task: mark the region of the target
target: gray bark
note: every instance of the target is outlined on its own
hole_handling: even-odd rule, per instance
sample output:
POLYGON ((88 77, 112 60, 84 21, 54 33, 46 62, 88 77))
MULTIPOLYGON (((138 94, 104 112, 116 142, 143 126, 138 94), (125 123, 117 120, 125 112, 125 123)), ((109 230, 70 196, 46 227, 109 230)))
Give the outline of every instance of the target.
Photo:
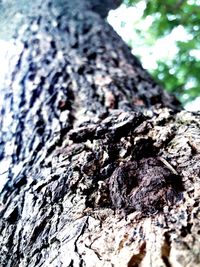
MULTIPOLYGON (((159 266, 200 266, 199 248, 199 184, 200 122, 198 113, 194 114, 182 110, 177 100, 162 90, 144 69, 121 39, 105 21, 108 10, 117 6, 120 1, 63 1, 38 1, 23 4, 11 3, 16 11, 9 16, 15 21, 15 27, 11 22, 9 28, 9 41, 15 49, 13 53, 8 49, 7 58, 9 68, 0 87, 2 100, 0 121, 1 125, 0 158, 1 176, 6 182, 1 192, 0 237, 0 266, 159 266)), ((3 0, 1 8, 6 11, 6 4, 3 0)))

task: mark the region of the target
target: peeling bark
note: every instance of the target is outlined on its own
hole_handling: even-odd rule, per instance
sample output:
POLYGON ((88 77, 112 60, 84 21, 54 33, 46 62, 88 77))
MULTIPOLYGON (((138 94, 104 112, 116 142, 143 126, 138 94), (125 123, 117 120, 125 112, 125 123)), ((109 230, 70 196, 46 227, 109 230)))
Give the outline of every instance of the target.
POLYGON ((200 224, 199 204, 200 196, 199 168, 200 148, 200 114, 183 111, 177 100, 165 92, 151 78, 120 38, 104 20, 109 9, 118 5, 119 1, 86 1, 38 1, 31 3, 31 9, 18 5, 21 16, 14 30, 12 42, 15 50, 13 54, 8 48, 9 71, 4 78, 4 82, 1 86, 1 95, 2 99, 0 124, 1 128, 0 156, 1 178, 6 181, 1 193, 0 238, 1 242, 0 261, 1 266, 128 266, 185 266, 200 266, 199 245, 200 224))

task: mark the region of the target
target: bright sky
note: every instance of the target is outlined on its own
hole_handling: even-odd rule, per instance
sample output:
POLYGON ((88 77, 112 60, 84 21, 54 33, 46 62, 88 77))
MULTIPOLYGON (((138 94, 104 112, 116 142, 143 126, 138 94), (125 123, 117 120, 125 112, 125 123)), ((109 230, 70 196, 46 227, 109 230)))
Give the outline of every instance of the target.
POLYGON ((111 11, 109 14, 108 21, 115 29, 118 33, 123 39, 124 41, 129 42, 130 40, 134 40, 132 42, 134 47, 133 52, 141 56, 142 63, 145 69, 153 69, 157 67, 156 61, 159 59, 164 58, 168 59, 172 58, 176 55, 177 51, 175 41, 185 41, 189 37, 188 35, 182 26, 177 27, 171 34, 163 38, 158 40, 152 47, 153 48, 144 49, 144 45, 141 47, 141 42, 138 34, 134 31, 134 27, 140 29, 145 32, 151 25, 153 21, 153 17, 149 16, 145 19, 141 19, 145 6, 145 2, 140 2, 134 7, 127 7, 123 4, 116 10, 111 11))
MULTIPOLYGON (((118 9, 110 11, 108 18, 108 21, 122 38, 125 42, 130 43, 133 48, 132 51, 134 55, 139 55, 144 68, 148 70, 157 68, 156 60, 163 59, 167 61, 175 57, 177 52, 175 41, 182 41, 189 40, 193 36, 188 35, 183 27, 179 26, 173 30, 171 34, 161 39, 157 40, 151 48, 144 45, 141 41, 138 34, 134 29, 136 28, 141 30, 144 34, 148 34, 147 32, 152 23, 153 19, 150 15, 146 19, 142 19, 143 10, 145 9, 145 2, 139 2, 138 4, 132 7, 127 7, 123 3, 118 9)), ((200 97, 194 101, 186 105, 185 107, 187 110, 194 111, 200 110, 200 97)), ((196 57, 200 59, 200 51, 193 51, 196 55, 196 57)))

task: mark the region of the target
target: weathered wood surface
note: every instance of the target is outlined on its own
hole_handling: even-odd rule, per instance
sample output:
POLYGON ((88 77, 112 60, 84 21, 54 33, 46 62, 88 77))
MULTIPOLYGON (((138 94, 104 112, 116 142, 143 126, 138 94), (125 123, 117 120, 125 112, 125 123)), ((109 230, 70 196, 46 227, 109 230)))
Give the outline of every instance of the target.
POLYGON ((1 177, 7 181, 1 193, 0 238, 0 266, 85 266, 89 267, 96 266, 174 266, 200 266, 200 215, 199 211, 200 189, 199 177, 200 173, 200 114, 183 111, 176 100, 163 91, 150 77, 120 38, 104 20, 107 12, 112 5, 116 6, 118 1, 95 1, 95 8, 92 1, 42 1, 36 0, 27 8, 18 6, 21 16, 13 36, 14 54, 8 52, 9 70, 1 86, 1 130, 0 157, 1 177))

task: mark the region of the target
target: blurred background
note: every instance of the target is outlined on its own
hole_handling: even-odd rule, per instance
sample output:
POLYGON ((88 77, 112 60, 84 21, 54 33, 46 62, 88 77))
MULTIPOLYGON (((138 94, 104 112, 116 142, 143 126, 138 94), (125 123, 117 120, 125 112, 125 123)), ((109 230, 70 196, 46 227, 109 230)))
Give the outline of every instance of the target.
MULTIPOLYGON (((194 111, 200 110, 200 0, 123 0, 123 4, 117 9, 110 12, 107 20, 124 40, 131 47, 133 54, 139 57, 143 65, 165 89, 175 94, 187 110, 194 111)), ((0 25, 1 29, 0 34, 0 83, 3 84, 9 69, 9 63, 7 55, 15 57, 21 50, 21 44, 11 38, 14 29, 22 25, 21 30, 25 30, 27 25, 23 23, 22 14, 26 12, 31 9, 33 13, 38 11, 30 7, 31 1, 24 0, 20 0, 20 6, 18 0, 0 0, 0 25)), ((2 101, 0 97, 0 106, 2 101)))
POLYGON ((114 28, 127 44, 131 47, 133 54, 139 57, 143 65, 165 89, 175 94, 187 110, 194 111, 200 110, 200 0, 124 0, 122 5, 117 9, 110 12, 107 20, 114 28))

